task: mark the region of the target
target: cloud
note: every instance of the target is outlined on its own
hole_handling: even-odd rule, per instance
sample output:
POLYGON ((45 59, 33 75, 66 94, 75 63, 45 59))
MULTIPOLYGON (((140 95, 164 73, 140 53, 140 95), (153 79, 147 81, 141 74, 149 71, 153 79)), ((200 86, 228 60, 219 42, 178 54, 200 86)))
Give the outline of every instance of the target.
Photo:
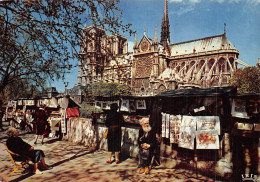
POLYGON ((176 12, 169 12, 169 14, 176 14, 180 16, 180 15, 185 14, 194 10, 195 9, 194 6, 190 5, 186 6, 188 7, 180 7, 180 9, 176 12))

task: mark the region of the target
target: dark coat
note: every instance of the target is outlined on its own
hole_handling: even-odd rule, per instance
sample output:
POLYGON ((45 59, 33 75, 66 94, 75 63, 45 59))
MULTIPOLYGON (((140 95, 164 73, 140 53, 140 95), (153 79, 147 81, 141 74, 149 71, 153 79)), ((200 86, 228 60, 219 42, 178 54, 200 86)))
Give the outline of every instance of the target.
POLYGON ((121 128, 124 124, 124 122, 123 115, 119 112, 111 112, 107 114, 106 121, 106 125, 108 128, 107 143, 108 141, 108 151, 113 152, 119 152, 121 149, 121 143, 122 133, 121 128))
POLYGON ((48 121, 47 123, 47 118, 46 114, 44 110, 39 110, 36 114, 36 134, 39 135, 43 135, 45 130, 46 125, 47 127, 48 121))
POLYGON ((150 145, 149 152, 150 158, 152 154, 153 154, 155 146, 156 146, 156 135, 153 129, 152 129, 146 136, 144 131, 142 128, 139 130, 138 143, 140 150, 141 148, 141 144, 142 144, 146 143, 150 145))
MULTIPOLYGON (((22 156, 25 156, 30 158, 34 163, 39 161, 45 156, 42 150, 29 150, 32 146, 29 144, 25 142, 19 137, 9 137, 6 142, 6 144, 9 150, 13 152, 22 156)), ((22 160, 20 157, 19 159, 14 157, 15 160, 22 160)))

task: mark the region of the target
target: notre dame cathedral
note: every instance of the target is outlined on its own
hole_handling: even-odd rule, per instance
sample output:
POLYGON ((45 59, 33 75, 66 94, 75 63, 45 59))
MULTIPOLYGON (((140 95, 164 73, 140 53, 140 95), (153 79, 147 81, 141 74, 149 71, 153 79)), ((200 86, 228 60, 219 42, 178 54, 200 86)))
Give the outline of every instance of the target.
POLYGON ((138 96, 151 96, 168 90, 190 88, 196 87, 203 88, 219 86, 227 86, 233 70, 237 69, 238 64, 249 66, 238 59, 239 52, 226 37, 226 33, 209 37, 177 43, 170 43, 170 29, 167 0, 165 0, 164 9, 161 26, 160 42, 158 41, 157 26, 155 30, 154 38, 147 37, 145 32, 139 43, 135 35, 133 52, 128 52, 128 43, 126 37, 119 35, 107 35, 103 29, 93 26, 83 27, 79 65, 78 81, 77 86, 85 86, 94 82, 100 81, 111 82, 116 82, 128 84, 132 90, 132 94, 138 96))

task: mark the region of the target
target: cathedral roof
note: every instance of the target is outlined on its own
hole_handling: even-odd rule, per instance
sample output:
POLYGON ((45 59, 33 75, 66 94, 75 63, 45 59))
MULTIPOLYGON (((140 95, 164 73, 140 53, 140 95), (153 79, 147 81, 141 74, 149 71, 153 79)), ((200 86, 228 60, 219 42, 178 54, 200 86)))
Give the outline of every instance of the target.
POLYGON ((178 56, 186 54, 191 54, 203 52, 207 52, 221 50, 232 50, 238 53, 238 51, 232 43, 226 38, 225 34, 220 34, 222 35, 219 35, 203 38, 200 39, 187 41, 179 43, 171 44, 170 47, 171 52, 171 56, 178 56))

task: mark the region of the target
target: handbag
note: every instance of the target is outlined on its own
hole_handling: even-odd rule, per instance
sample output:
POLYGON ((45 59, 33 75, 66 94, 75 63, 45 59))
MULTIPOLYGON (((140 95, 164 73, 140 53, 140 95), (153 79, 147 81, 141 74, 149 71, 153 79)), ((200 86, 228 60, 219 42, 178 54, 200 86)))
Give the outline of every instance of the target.
POLYGON ((106 129, 106 130, 103 137, 106 139, 107 139, 108 131, 108 129, 106 129))
POLYGON ((150 155, 150 153, 149 149, 145 149, 141 148, 140 151, 141 159, 145 160, 149 160, 148 159, 150 155))

